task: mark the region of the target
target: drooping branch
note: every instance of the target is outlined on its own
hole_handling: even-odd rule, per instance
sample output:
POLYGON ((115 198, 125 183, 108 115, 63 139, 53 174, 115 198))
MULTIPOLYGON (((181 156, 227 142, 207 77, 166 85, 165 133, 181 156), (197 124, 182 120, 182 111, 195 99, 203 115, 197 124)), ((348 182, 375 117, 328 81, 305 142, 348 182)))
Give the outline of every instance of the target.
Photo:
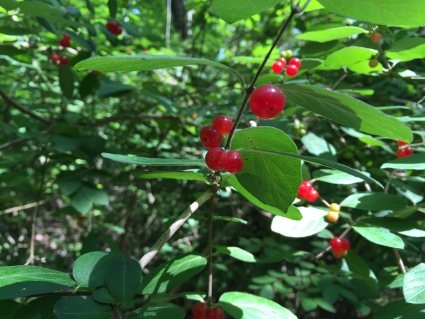
POLYGON ((28 109, 24 107, 16 102, 11 98, 4 92, 1 90, 0 89, 0 94, 3 98, 8 104, 33 118, 42 122, 46 124, 53 124, 53 121, 44 117, 38 115, 34 113, 28 109))

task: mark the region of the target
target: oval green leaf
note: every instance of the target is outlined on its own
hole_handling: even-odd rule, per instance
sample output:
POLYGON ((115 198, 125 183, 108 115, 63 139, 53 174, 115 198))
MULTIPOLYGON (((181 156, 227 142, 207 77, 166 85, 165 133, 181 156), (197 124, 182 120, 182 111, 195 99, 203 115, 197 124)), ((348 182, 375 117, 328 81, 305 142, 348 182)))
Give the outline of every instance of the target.
POLYGON ((301 40, 313 41, 322 43, 351 36, 368 32, 368 31, 358 27, 350 26, 345 26, 347 27, 342 27, 323 30, 318 31, 314 31, 303 33, 295 37, 296 39, 301 40))
POLYGON ((364 226, 353 226, 353 229, 362 236, 368 240, 376 244, 388 247, 402 249, 404 248, 404 243, 402 239, 397 235, 393 234, 386 230, 381 228, 364 226))
POLYGON ((408 271, 404 278, 403 292, 406 302, 413 304, 425 304, 425 263, 421 263, 408 271))
MULTIPOLYGON (((346 185, 358 183, 363 181, 362 179, 349 174, 338 170, 326 169, 323 169, 319 170, 315 170, 313 173, 313 178, 318 181, 334 184, 342 185, 346 185)), ((365 176, 370 176, 370 174, 366 172, 362 172, 365 176)))
POLYGON ((247 251, 237 247, 232 247, 216 245, 212 246, 220 253, 229 255, 234 258, 245 262, 251 262, 249 263, 257 262, 257 258, 254 255, 247 251))
POLYGON ((284 219, 279 216, 275 216, 272 221, 271 230, 284 236, 298 238, 303 237, 307 237, 316 234, 325 228, 329 224, 325 220, 324 216, 328 213, 327 212, 313 207, 298 207, 303 217, 300 221, 295 221, 284 219))
POLYGON ((419 153, 408 157, 397 159, 388 163, 382 164, 381 169, 389 168, 390 169, 412 170, 424 170, 425 168, 425 153, 419 153))
POLYGON ((237 21, 248 18, 252 16, 268 9, 275 6, 281 0, 267 0, 257 1, 235 0, 230 1, 226 0, 214 0, 212 6, 214 12, 222 19, 227 22, 231 24, 237 21))
POLYGON ((404 141, 407 143, 411 143, 413 139, 413 134, 410 129, 396 119, 385 114, 371 106, 361 101, 339 93, 309 86, 291 84, 293 85, 285 85, 281 86, 286 96, 294 102, 306 109, 321 115, 343 125, 353 128, 360 131, 404 141))
POLYGON ((421 59, 425 58, 425 38, 414 37, 416 38, 403 38, 394 43, 390 49, 386 51, 386 55, 391 59, 400 60, 405 62, 410 61, 416 59, 421 59))
POLYGON ((345 66, 349 66, 365 60, 369 60, 373 56, 377 54, 377 50, 361 47, 352 46, 350 47, 346 47, 334 52, 327 57, 325 61, 325 66, 333 66, 339 68, 345 66))
POLYGON ((152 166, 206 166, 205 160, 201 159, 170 159, 150 158, 131 156, 115 154, 105 153, 100 154, 104 157, 112 160, 118 162, 133 164, 152 166))
POLYGON ((163 304, 161 305, 146 305, 136 310, 129 315, 126 319, 148 319, 146 318, 153 319, 183 319, 185 316, 185 311, 181 308, 173 304, 163 304))
POLYGON ((54 308, 54 312, 58 319, 110 319, 112 316, 109 305, 97 303, 91 296, 72 296, 60 300, 55 304, 54 308))
POLYGON ((339 204, 343 207, 348 207, 366 210, 378 211, 387 210, 396 210, 401 209, 407 206, 407 201, 403 198, 399 196, 386 194, 387 193, 359 193, 348 196, 339 204))

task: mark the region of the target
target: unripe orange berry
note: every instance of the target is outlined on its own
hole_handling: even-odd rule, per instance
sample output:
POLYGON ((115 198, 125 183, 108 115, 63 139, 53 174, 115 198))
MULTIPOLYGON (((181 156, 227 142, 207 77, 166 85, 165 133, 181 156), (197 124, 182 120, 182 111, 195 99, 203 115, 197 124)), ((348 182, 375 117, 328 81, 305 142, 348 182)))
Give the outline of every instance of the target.
POLYGON ((374 33, 371 38, 371 39, 374 43, 378 43, 380 42, 382 38, 382 34, 378 32, 376 33, 374 33))
POLYGON ((339 212, 340 210, 340 206, 338 204, 334 203, 333 202, 330 206, 330 210, 334 212, 339 212))
POLYGON ((369 66, 370 68, 374 68, 378 66, 379 63, 377 59, 376 58, 372 58, 369 62, 369 66))
POLYGON ((339 215, 338 212, 330 211, 327 214, 327 219, 331 222, 335 222, 339 219, 339 215))

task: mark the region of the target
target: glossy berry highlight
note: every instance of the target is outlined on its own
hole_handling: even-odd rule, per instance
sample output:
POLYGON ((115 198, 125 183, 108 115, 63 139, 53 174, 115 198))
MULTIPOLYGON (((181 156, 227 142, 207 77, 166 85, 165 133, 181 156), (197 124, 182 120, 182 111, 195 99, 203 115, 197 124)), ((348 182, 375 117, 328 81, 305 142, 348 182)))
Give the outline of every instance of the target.
POLYGON ((273 63, 272 68, 273 72, 276 73, 282 73, 284 69, 284 65, 281 62, 277 61, 278 62, 273 63))
POLYGON ((233 125, 233 121, 229 118, 224 116, 218 116, 213 120, 212 125, 213 127, 217 129, 220 133, 220 134, 224 135, 229 134, 233 125))
POLYGON ((202 302, 199 302, 195 304, 192 309, 192 312, 195 318, 206 318, 208 314, 209 310, 209 308, 207 304, 202 302))
POLYGON ((409 146, 403 149, 406 151, 404 151, 404 155, 405 157, 409 157, 409 156, 413 155, 413 149, 409 146))
POLYGON ((236 173, 240 172, 243 168, 244 164, 243 159, 240 153, 236 151, 231 151, 227 153, 227 159, 225 167, 226 171, 230 173, 236 173))
POLYGON ((221 144, 222 140, 222 135, 217 129, 212 126, 206 126, 201 130, 200 135, 200 137, 202 144, 208 148, 217 147, 221 144))
POLYGON ((305 196, 305 197, 307 201, 312 202, 316 200, 319 196, 319 194, 317 190, 313 189, 305 196))
POLYGON ((293 58, 289 61, 289 65, 294 65, 298 70, 301 66, 301 61, 297 58, 293 58))
POLYGON ((205 157, 205 161, 207 166, 211 169, 215 171, 219 171, 226 167, 227 159, 227 155, 224 149, 222 148, 216 147, 212 147, 207 153, 205 157))
POLYGON ((338 237, 335 237, 330 240, 330 246, 334 249, 336 250, 341 249, 342 244, 342 240, 338 237))
POLYGON ((283 63, 281 64, 285 67, 287 64, 287 62, 285 58, 283 57, 282 57, 278 59, 278 62, 283 63))
POLYGON ((223 310, 219 307, 214 307, 210 309, 207 316, 208 319, 223 319, 224 314, 223 310))
POLYGON ((253 113, 258 117, 262 119, 269 119, 274 117, 280 113, 283 109, 285 105, 285 96, 281 89, 274 85, 270 84, 266 84, 258 87, 252 94, 249 100, 250 107, 253 113))
POLYGON ((298 71, 298 68, 294 65, 288 65, 286 68, 286 72, 288 76, 293 76, 297 75, 298 71))
POLYGON ((299 195, 301 196, 305 196, 310 193, 313 188, 312 184, 311 183, 307 181, 303 181, 300 186, 298 192, 299 195))

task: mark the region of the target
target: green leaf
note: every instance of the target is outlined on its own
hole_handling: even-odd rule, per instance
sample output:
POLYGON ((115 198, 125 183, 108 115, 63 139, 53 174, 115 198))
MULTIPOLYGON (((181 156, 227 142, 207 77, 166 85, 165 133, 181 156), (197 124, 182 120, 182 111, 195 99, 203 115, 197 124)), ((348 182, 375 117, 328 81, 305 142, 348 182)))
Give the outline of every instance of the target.
POLYGON ((344 66, 349 66, 365 60, 369 61, 371 57, 376 55, 378 51, 376 50, 360 47, 352 46, 350 47, 346 47, 334 52, 327 56, 325 63, 326 66, 334 66, 340 68, 344 66))
POLYGON ((332 161, 336 161, 336 152, 335 148, 324 139, 311 132, 301 138, 302 143, 303 143, 307 150, 310 154, 315 155, 321 158, 332 161))
MULTIPOLYGON (((54 307, 55 303, 62 299, 60 296, 54 295, 50 295, 52 296, 45 296, 34 299, 29 303, 27 305, 33 309, 37 309, 41 316, 36 319, 55 319, 54 311, 54 307)), ((3 311, 3 308, 0 304, 0 307, 3 311)), ((18 318, 23 319, 22 317, 18 317, 18 318)))
POLYGON ((204 257, 193 253, 185 256, 180 256, 163 264, 144 277, 140 291, 143 294, 156 294, 165 292, 185 282, 205 268, 208 260, 204 257))
POLYGON ((272 221, 271 230, 284 236, 298 238, 303 237, 307 237, 316 234, 325 228, 328 224, 324 217, 328 212, 312 207, 298 207, 303 217, 300 221, 295 221, 284 219, 279 216, 275 216, 272 221))
POLYGON ((416 223, 412 221, 401 218, 389 217, 382 217, 376 218, 365 218, 361 220, 361 223, 377 226, 389 229, 391 231, 397 232, 403 235, 413 237, 425 237, 425 230, 416 223))
MULTIPOLYGON (((341 185, 348 185, 358 183, 364 181, 362 179, 338 170, 326 169, 322 169, 320 170, 315 170, 313 173, 313 178, 318 181, 334 184, 341 185)), ((370 177, 370 174, 366 172, 362 172, 362 174, 363 174, 370 177)))
POLYGON ((59 9, 55 9, 42 2, 30 1, 27 1, 23 2, 19 2, 19 5, 20 13, 27 15, 41 17, 50 17, 51 15, 55 15, 61 12, 59 9))
POLYGON ((101 86, 98 92, 98 98, 117 97, 126 94, 131 93, 136 90, 136 88, 132 86, 121 83, 123 82, 115 81, 111 81, 101 86))
POLYGON ((416 38, 403 38, 394 43, 390 49, 386 51, 386 55, 391 59, 400 60, 405 62, 410 61, 416 59, 421 59, 425 58, 425 38, 414 37, 416 38))
POLYGON ((95 301, 102 303, 111 304, 112 304, 115 302, 115 298, 113 297, 111 293, 107 287, 101 287, 97 289, 92 293, 92 296, 95 301))
POLYGON ((78 212, 82 214, 86 214, 91 208, 92 207, 92 203, 85 193, 80 189, 71 198, 71 204, 78 212))
POLYGON ((119 56, 97 57, 87 59, 78 63, 74 68, 78 70, 89 69, 106 72, 111 71, 119 71, 123 72, 136 71, 145 71, 175 67, 179 67, 193 65, 207 65, 225 70, 236 76, 242 85, 242 87, 245 87, 245 81, 241 74, 231 68, 217 62, 204 59, 184 57, 164 55, 134 55, 130 56, 119 56))
POLYGON ((199 173, 195 171, 191 171, 187 170, 189 171, 158 171, 142 172, 135 175, 138 177, 144 179, 168 178, 170 179, 189 180, 196 180, 201 181, 205 183, 207 181, 206 180, 203 173, 199 173))
POLYGON ((302 182, 301 169, 301 163, 298 159, 290 158, 286 158, 273 153, 264 153, 252 152, 253 148, 267 149, 278 152, 285 152, 298 155, 298 151, 296 146, 292 140, 282 131, 271 127, 255 127, 236 131, 231 146, 232 150, 238 149, 244 160, 244 167, 242 171, 235 175, 239 183, 251 194, 263 203, 269 206, 275 207, 284 212, 286 212, 296 196, 299 186, 302 182))
POLYGON ((396 210, 404 208, 407 204, 406 200, 400 196, 385 194, 387 193, 359 193, 351 195, 343 200, 340 204, 343 207, 350 207, 360 209, 376 211, 389 210, 396 210))
POLYGON ((58 319, 110 319, 112 315, 109 305, 97 303, 91 296, 71 296, 60 300, 56 303, 54 308, 54 312, 58 319))
POLYGON ((406 303, 404 300, 398 300, 389 303, 383 307, 375 313, 374 319, 416 319, 425 317, 425 305, 414 305, 406 303))
POLYGON ((17 302, 12 300, 0 300, 0 308, 2 312, 1 318, 8 319, 42 319, 41 315, 39 310, 32 305, 27 306, 22 303, 17 302))
POLYGON ((353 226, 353 229, 358 233, 368 240, 376 244, 393 248, 404 249, 404 243, 402 239, 397 235, 393 234, 386 230, 381 228, 364 226, 353 226))
POLYGON ((201 159, 168 159, 150 158, 131 156, 122 155, 106 153, 102 153, 102 156, 117 162, 142 165, 153 166, 206 166, 205 160, 201 159))
POLYGON ((173 304, 151 305, 147 304, 141 308, 137 309, 128 316, 127 319, 183 319, 185 316, 185 311, 181 308, 173 304))
POLYGON ((257 258, 254 255, 247 251, 237 247, 222 246, 218 245, 213 245, 214 248, 220 253, 229 255, 234 258, 245 262, 249 262, 252 263, 257 262, 257 258))
POLYGON ((410 129, 396 119, 387 115, 367 104, 351 97, 335 92, 309 86, 292 84, 294 85, 285 85, 281 86, 286 96, 294 102, 306 109, 321 115, 343 125, 368 133, 382 136, 404 141, 407 143, 411 143, 413 139, 413 134, 410 129))
POLYGON ((403 292, 406 302, 413 304, 425 304, 425 263, 421 263, 408 271, 404 278, 403 292))
POLYGON ((313 41, 317 42, 321 42, 321 43, 338 39, 344 38, 355 35, 364 33, 368 33, 368 31, 358 27, 350 26, 341 27, 323 30, 317 31, 313 31, 300 34, 295 37, 296 39, 301 40, 313 41))
POLYGON ((117 1, 115 0, 108 0, 108 5, 110 16, 111 18, 115 18, 117 13, 117 1))
POLYGON ((351 281, 358 289, 363 298, 379 298, 380 295, 379 290, 379 284, 377 279, 375 275, 363 259, 356 254, 353 250, 350 250, 347 255, 344 259, 345 263, 343 266, 342 270, 351 271, 353 274, 351 281))
POLYGON ((213 220, 222 220, 226 221, 240 223, 245 224, 249 223, 247 221, 242 219, 226 216, 221 216, 213 215, 213 220))
POLYGON ((68 274, 49 269, 32 266, 6 266, 4 267, 0 267, 0 299, 11 299, 24 297, 37 294, 49 293, 73 286, 75 285, 75 283, 68 274))
POLYGON ((419 153, 408 157, 397 159, 388 163, 383 164, 380 169, 391 168, 389 169, 411 170, 424 170, 425 168, 425 153, 419 153))
POLYGON ((97 287, 106 285, 105 278, 105 273, 109 267, 109 265, 120 258, 119 256, 114 254, 96 251, 85 254, 79 257, 75 262, 73 266, 73 276, 77 283, 77 287, 97 287))
POLYGON ((92 202, 95 204, 102 205, 108 205, 109 203, 109 198, 107 194, 104 190, 83 186, 80 191, 92 202))
POLYGON ((0 29, 0 34, 15 35, 19 35, 34 34, 36 30, 34 30, 23 28, 18 28, 5 26, 1 26, 0 29))
POLYGON ((62 193, 66 196, 68 196, 72 194, 78 189, 80 188, 81 184, 81 179, 77 178, 68 178, 58 182, 58 185, 62 193))
POLYGON ((122 258, 117 260, 110 264, 105 274, 105 278, 107 286, 109 290, 119 303, 125 303, 133 299, 133 298, 138 291, 140 287, 142 278, 142 272, 140 264, 136 260, 128 258, 122 258))
MULTIPOLYGON (((298 158, 308 162, 325 166, 332 168, 334 168, 360 178, 365 181, 375 183, 383 188, 383 186, 379 182, 368 176, 363 174, 359 171, 352 169, 344 165, 337 163, 314 157, 304 156, 291 154, 289 153, 275 152, 267 150, 255 149, 248 149, 244 148, 243 150, 247 152, 271 153, 276 154, 283 156, 298 158)), ((240 151, 243 149, 237 149, 240 151)))
POLYGON ((237 21, 248 18, 256 14, 258 14, 274 6, 281 1, 277 0, 268 0, 256 1, 234 0, 230 1, 224 0, 214 0, 212 6, 214 13, 218 15, 222 19, 227 22, 231 24, 237 21))
POLYGON ((368 60, 364 60, 348 66, 349 70, 353 72, 365 74, 375 73, 379 72, 383 70, 383 67, 381 63, 378 63, 378 65, 376 67, 372 68, 369 66, 369 62, 368 60))
POLYGON ((297 318, 292 312, 273 301, 260 297, 246 293, 238 292, 227 292, 220 296, 219 303, 218 303, 224 310, 227 313, 236 319, 262 319, 266 318, 293 319, 297 318))
POLYGON ((59 70, 59 81, 60 87, 65 97, 69 99, 73 99, 74 83, 74 73, 70 66, 68 65, 60 65, 58 66, 59 70))
POLYGON ((302 216, 298 209, 291 205, 286 212, 284 212, 277 208, 272 206, 267 205, 260 201, 255 196, 250 193, 240 184, 235 175, 231 175, 231 176, 225 180, 247 199, 255 205, 264 210, 274 215, 281 216, 290 219, 297 220, 301 220, 302 216))
POLYGON ((399 180, 391 180, 391 184, 397 191, 398 192, 409 200, 415 205, 423 200, 423 195, 419 194, 417 190, 405 183, 399 180))
POLYGON ((411 0, 407 3, 397 0, 362 0, 361 2, 355 1, 325 0, 318 0, 325 8, 332 12, 357 20, 365 21, 376 24, 391 26, 425 26, 425 16, 421 13, 425 12, 425 2, 421 0, 411 0))

